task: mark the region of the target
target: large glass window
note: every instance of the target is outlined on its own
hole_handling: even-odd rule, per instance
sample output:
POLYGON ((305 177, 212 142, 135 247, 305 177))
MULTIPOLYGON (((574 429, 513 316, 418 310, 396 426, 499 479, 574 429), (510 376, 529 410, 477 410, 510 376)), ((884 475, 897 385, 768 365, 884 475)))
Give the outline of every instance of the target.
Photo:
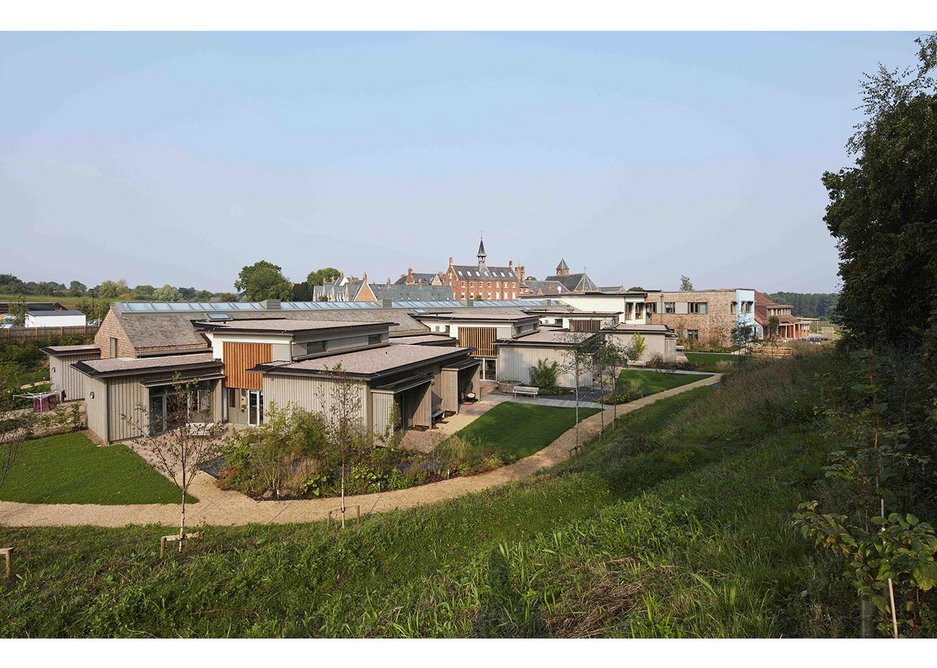
POLYGON ((708 314, 708 302, 689 302, 688 307, 689 313, 696 314, 708 314))

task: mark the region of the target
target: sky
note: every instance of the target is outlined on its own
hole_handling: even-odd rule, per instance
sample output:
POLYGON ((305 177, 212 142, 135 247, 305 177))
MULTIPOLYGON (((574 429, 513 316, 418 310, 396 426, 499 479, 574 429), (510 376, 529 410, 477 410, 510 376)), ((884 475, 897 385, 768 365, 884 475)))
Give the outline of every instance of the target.
POLYGON ((324 265, 380 283, 408 271, 443 271, 451 255, 457 264, 472 264, 482 232, 490 265, 524 265, 527 273, 544 279, 563 257, 573 272, 585 270, 597 284, 674 290, 686 274, 697 288, 749 287, 767 291, 827 292, 838 289, 836 246, 822 220, 828 199, 819 177, 853 163, 844 146, 859 118, 858 80, 863 72, 915 63, 917 33, 535 33, 0 33, 0 271, 29 280, 80 281, 90 286, 107 279, 231 292, 240 268, 263 258, 275 263, 295 282, 324 265))

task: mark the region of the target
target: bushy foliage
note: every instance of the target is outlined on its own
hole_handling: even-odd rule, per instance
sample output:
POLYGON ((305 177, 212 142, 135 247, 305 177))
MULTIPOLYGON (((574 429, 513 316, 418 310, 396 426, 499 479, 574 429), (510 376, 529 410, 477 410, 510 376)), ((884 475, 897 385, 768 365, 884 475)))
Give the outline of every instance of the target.
POLYGON ((551 388, 555 388, 557 384, 560 367, 556 361, 551 361, 539 359, 535 366, 530 367, 530 380, 532 385, 542 389, 551 388))

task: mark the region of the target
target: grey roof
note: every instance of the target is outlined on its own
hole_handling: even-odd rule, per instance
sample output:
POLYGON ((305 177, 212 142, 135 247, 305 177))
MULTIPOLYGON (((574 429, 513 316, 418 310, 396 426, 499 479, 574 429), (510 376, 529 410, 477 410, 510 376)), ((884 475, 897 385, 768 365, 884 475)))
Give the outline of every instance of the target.
POLYGON ((561 282, 554 280, 546 280, 538 281, 526 279, 520 284, 524 288, 530 290, 531 293, 550 294, 562 294, 570 291, 561 282))
POLYGON ((198 325, 210 330, 219 332, 230 331, 246 331, 277 333, 291 333, 314 330, 350 327, 362 327, 383 324, 390 325, 394 323, 367 322, 276 318, 271 317, 262 319, 245 319, 220 322, 199 322, 198 325))
POLYGON ((500 266, 456 265, 452 265, 456 275, 461 280, 498 280, 517 281, 517 275, 512 267, 500 266))
POLYGON ((95 345, 91 344, 85 345, 76 345, 54 346, 49 346, 41 348, 42 351, 48 354, 58 356, 64 356, 76 354, 94 353, 95 352, 100 353, 100 349, 95 345))
POLYGON ((568 270, 569 268, 564 258, 561 258, 561 260, 556 269, 557 271, 558 272, 564 270, 568 270))
POLYGON ((572 292, 580 292, 596 290, 597 286, 592 281, 586 273, 578 273, 574 274, 549 276, 544 280, 551 281, 556 281, 562 284, 568 290, 572 292))
MULTIPOLYGON (((231 321, 265 316, 290 319, 336 322, 394 322, 389 331, 401 333, 425 333, 428 328, 407 314, 407 310, 380 308, 374 303, 334 302, 308 302, 300 304, 315 305, 305 310, 294 310, 282 307, 297 304, 293 302, 284 302, 279 309, 264 310, 255 307, 248 310, 220 309, 210 308, 185 312, 126 311, 123 303, 115 303, 111 310, 126 334, 131 344, 138 352, 155 349, 184 348, 195 350, 208 348, 208 341, 202 333, 196 330, 194 322, 205 320, 209 312, 223 312, 230 316, 231 321)), ((220 303, 207 306, 225 306, 220 303)), ((252 307, 256 305, 245 303, 252 307)))
POLYGON ((398 284, 389 285, 383 284, 369 284, 375 296, 379 300, 390 299, 396 301, 426 301, 453 300, 453 292, 451 286, 446 285, 436 286, 425 284, 398 284))
POLYGON ((276 372, 288 371, 303 372, 327 372, 340 364, 343 371, 350 374, 370 376, 384 373, 399 368, 422 363, 429 363, 437 359, 455 356, 468 356, 472 348, 460 347, 448 347, 417 345, 388 345, 315 358, 284 364, 258 365, 262 370, 276 372))
POLYGON ((499 340, 499 345, 524 344, 542 344, 556 346, 571 346, 593 337, 596 333, 582 332, 572 332, 565 329, 545 328, 541 328, 530 334, 523 335, 507 340, 499 340))
POLYGON ((64 316, 84 316, 85 314, 79 310, 30 310, 26 312, 33 317, 64 316))
POLYGON ((414 313, 414 318, 421 319, 455 321, 489 321, 510 322, 527 320, 539 318, 538 314, 529 314, 520 308, 504 309, 480 309, 476 311, 472 307, 455 311, 431 313, 414 313))
POLYGON ((405 336, 401 337, 391 337, 388 342, 393 345, 455 345, 457 339, 447 334, 441 333, 431 333, 429 334, 405 336))
POLYGON ((105 374, 132 371, 162 371, 179 367, 197 365, 221 365, 221 361, 214 359, 212 353, 189 354, 144 358, 130 358, 122 357, 83 361, 75 364, 75 368, 87 373, 90 371, 92 375, 105 374))
MULTIPOLYGON (((419 284, 419 281, 422 280, 423 284, 429 284, 439 276, 439 272, 433 273, 419 273, 415 272, 412 274, 415 284, 419 284)), ((403 285, 407 284, 408 274, 403 274, 393 283, 396 285, 403 285)))
POLYGON ((659 324, 635 324, 619 323, 613 328, 602 330, 605 332, 626 333, 647 333, 673 335, 675 332, 665 325, 659 324))

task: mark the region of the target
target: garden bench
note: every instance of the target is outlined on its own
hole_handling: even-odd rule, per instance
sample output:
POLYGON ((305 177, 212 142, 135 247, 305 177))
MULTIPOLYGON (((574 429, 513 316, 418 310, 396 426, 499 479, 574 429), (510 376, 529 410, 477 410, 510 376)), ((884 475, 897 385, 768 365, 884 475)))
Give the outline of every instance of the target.
POLYGON ((539 392, 539 388, 535 387, 525 386, 518 385, 513 388, 513 394, 516 396, 520 395, 523 396, 538 396, 539 392))

